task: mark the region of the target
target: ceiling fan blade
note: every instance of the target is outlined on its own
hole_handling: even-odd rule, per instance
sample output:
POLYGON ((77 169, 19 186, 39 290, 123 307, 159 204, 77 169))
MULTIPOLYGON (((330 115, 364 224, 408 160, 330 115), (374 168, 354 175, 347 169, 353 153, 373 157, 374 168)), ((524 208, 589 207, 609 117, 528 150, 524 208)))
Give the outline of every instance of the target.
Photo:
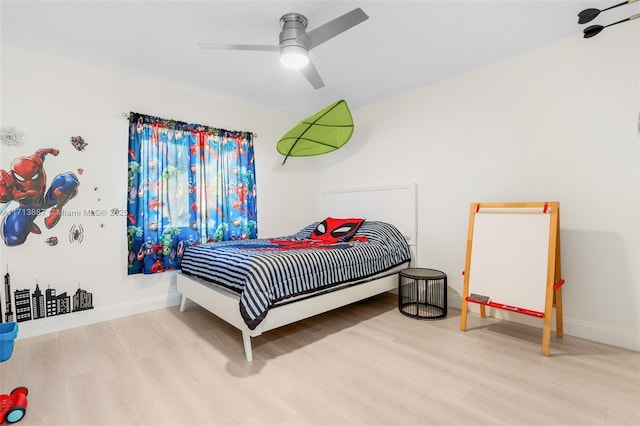
POLYGON ((308 64, 301 69, 303 74, 315 89, 323 88, 325 85, 316 68, 311 59, 308 64))
POLYGON ((234 44, 210 43, 198 43, 198 47, 205 49, 231 50, 261 51, 273 51, 278 52, 281 48, 277 45, 256 45, 234 44))
POLYGON ((318 27, 300 36, 300 39, 304 39, 309 50, 319 45, 368 19, 369 17, 362 9, 357 8, 318 27))

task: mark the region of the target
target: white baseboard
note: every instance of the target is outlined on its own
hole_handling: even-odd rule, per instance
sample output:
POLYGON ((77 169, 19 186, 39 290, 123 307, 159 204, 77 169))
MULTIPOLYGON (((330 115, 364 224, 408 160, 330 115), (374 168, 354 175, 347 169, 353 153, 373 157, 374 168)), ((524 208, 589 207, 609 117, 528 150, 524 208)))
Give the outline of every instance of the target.
POLYGON ((27 321, 19 323, 19 331, 17 339, 32 337, 102 322, 178 305, 182 296, 178 292, 174 292, 167 295, 115 305, 77 312, 51 317, 27 321))
POLYGON ((605 326, 565 317, 564 318, 564 332, 565 334, 590 340, 610 345, 624 348, 640 352, 640 335, 635 335, 628 331, 605 326))
MULTIPOLYGON (((565 314, 563 320, 563 330, 565 335, 567 335, 627 349, 640 352, 640 335, 635 335, 629 331, 605 326, 568 317, 565 314)), ((543 321, 540 319, 513 313, 503 310, 491 308, 487 310, 487 315, 539 328, 543 328, 543 321)), ((461 308, 461 297, 448 297, 449 306, 461 308)), ((470 302, 469 307, 469 312, 479 313, 479 305, 470 302)), ((552 322, 552 329, 555 333, 555 318, 552 322)))

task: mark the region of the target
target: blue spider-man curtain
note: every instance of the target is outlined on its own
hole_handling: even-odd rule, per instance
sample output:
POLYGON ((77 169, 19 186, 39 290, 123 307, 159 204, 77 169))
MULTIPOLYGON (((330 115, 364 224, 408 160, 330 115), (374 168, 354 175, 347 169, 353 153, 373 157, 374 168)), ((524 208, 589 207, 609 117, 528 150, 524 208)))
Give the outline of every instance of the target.
POLYGON ((229 131, 196 124, 189 124, 135 113, 131 113, 129 119, 127 236, 128 240, 128 273, 155 273, 178 268, 185 246, 212 241, 257 238, 257 218, 253 134, 245 132, 229 131))

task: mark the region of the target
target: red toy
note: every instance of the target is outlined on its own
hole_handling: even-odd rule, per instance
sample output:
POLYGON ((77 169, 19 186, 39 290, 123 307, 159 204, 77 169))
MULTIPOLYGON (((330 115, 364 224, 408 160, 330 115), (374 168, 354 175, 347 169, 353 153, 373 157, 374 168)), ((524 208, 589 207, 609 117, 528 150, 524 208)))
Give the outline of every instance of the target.
MULTIPOLYGON (((27 399, 28 389, 25 387, 17 387, 9 394, 0 394, 0 423, 15 423, 21 420, 25 416, 27 405, 27 399)), ((18 333, 18 326, 17 322, 0 323, 0 363, 8 360, 12 355, 14 343, 18 333)), ((4 278, 6 287, 8 288, 10 278, 8 272, 4 278)))
POLYGON ((4 394, 0 395, 0 422, 15 423, 21 420, 25 415, 28 402, 27 399, 28 389, 25 387, 18 387, 12 391, 9 395, 4 394))

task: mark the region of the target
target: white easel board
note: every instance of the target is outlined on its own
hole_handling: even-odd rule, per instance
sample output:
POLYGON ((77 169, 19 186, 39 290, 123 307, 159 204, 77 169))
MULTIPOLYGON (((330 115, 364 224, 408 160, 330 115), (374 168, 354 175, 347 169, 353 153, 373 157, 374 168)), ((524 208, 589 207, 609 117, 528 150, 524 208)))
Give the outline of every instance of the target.
POLYGON ((486 307, 506 310, 543 319, 542 355, 549 356, 552 317, 554 307, 556 312, 556 336, 561 339, 563 334, 562 315, 562 286, 564 282, 561 271, 560 234, 559 229, 560 215, 558 202, 525 202, 521 203, 471 203, 470 210, 461 312, 460 331, 466 331, 469 302, 480 304, 480 317, 486 318, 486 307))
POLYGON ((487 296, 494 302, 501 303, 544 313, 546 291, 550 221, 550 214, 543 214, 539 212, 522 212, 522 209, 482 209, 475 214, 469 280, 469 292, 487 296))

